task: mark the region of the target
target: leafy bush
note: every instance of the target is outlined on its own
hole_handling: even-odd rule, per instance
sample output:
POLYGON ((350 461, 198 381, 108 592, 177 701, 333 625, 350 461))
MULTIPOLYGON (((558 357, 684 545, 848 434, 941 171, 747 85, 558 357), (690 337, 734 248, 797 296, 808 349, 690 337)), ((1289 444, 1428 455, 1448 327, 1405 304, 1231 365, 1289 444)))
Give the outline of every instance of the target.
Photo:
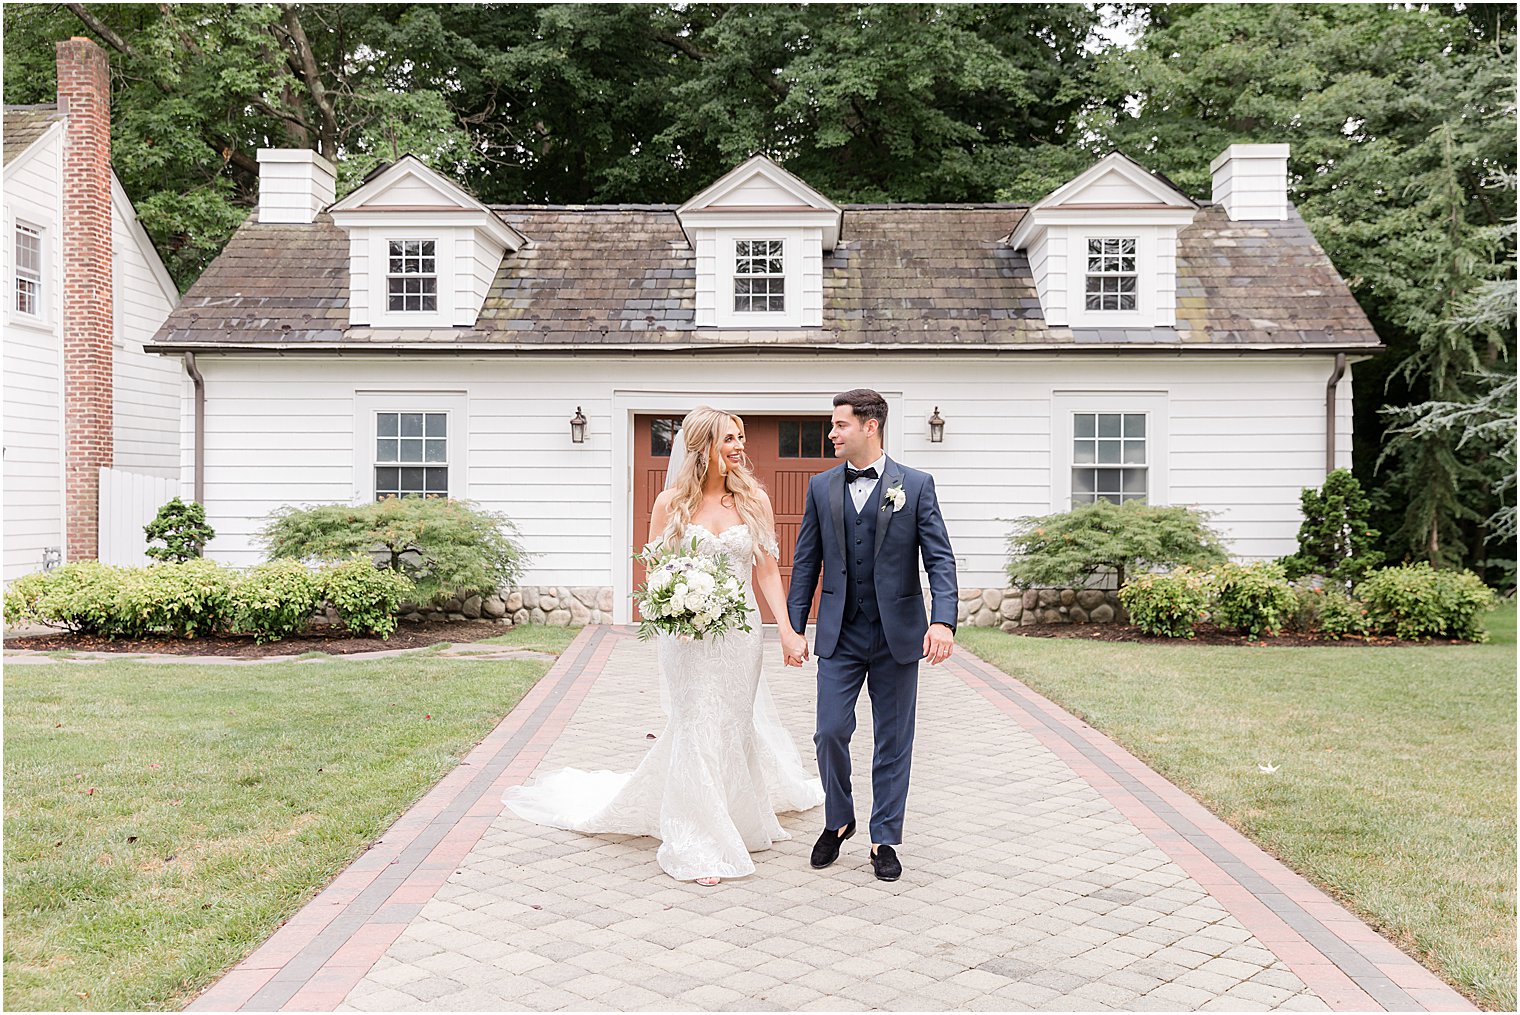
POLYGON ((1369 571, 1382 563, 1383 553, 1374 548, 1381 534, 1367 521, 1372 507, 1358 480, 1348 470, 1337 469, 1328 475, 1321 489, 1306 488, 1301 493, 1302 522, 1298 534, 1299 551, 1281 560, 1287 577, 1296 579, 1312 573, 1340 584, 1346 592, 1369 571))
POLYGON ((1129 574, 1154 569, 1168 569, 1183 565, 1208 566, 1227 559, 1217 535, 1208 528, 1202 514, 1182 507, 1156 507, 1134 500, 1117 506, 1101 500, 1066 512, 1024 520, 1009 539, 1010 559, 1008 570, 1013 585, 1020 588, 1082 585, 1100 571, 1114 569, 1122 589, 1129 574))
POLYGON ((356 634, 389 637, 397 625, 396 613, 400 603, 415 596, 415 587, 411 581, 394 570, 378 567, 366 556, 356 556, 347 560, 330 565, 321 574, 322 595, 338 613, 347 627, 356 634))
POLYGON ((1495 605, 1496 596, 1472 571, 1435 570, 1427 561, 1414 564, 1385 568, 1374 572, 1356 588, 1355 595, 1367 605, 1372 626, 1379 630, 1392 631, 1400 640, 1444 636, 1479 642, 1488 641, 1488 635, 1481 625, 1478 615, 1495 605))
POLYGON ((1215 572, 1216 619, 1223 626, 1234 628, 1255 639, 1263 632, 1276 633, 1294 615, 1297 603, 1294 594, 1281 565, 1274 562, 1259 562, 1248 565, 1225 564, 1215 572))
POLYGON ((1202 617, 1209 601, 1211 578, 1207 573, 1183 565, 1167 574, 1142 573, 1132 578, 1119 590, 1118 597, 1133 623, 1146 633, 1155 636, 1193 638, 1195 625, 1202 617))
POLYGON ((119 633, 132 638, 162 631, 178 637, 191 638, 214 633, 229 622, 235 575, 212 561, 197 558, 189 561, 151 565, 147 567, 119 569, 119 592, 116 603, 119 633))
POLYGON ((301 633, 324 598, 322 577, 298 561, 283 559, 259 565, 239 577, 232 591, 231 612, 237 630, 254 634, 257 642, 275 641, 301 633))
POLYGON ((527 557, 514 539, 515 529, 506 517, 479 509, 465 502, 445 499, 393 498, 362 505, 329 505, 277 511, 261 534, 273 557, 306 560, 342 560, 357 554, 369 554, 384 566, 409 579, 415 585, 417 602, 430 602, 442 597, 487 594, 518 584, 527 557))
POLYGON ((180 562, 202 557, 205 545, 216 535, 213 528, 206 524, 204 506, 196 502, 186 503, 176 496, 160 508, 154 520, 143 528, 149 543, 156 539, 164 541, 164 546, 147 546, 146 554, 156 560, 166 562, 180 562))
POLYGON ((83 561, 68 564, 51 571, 28 574, 15 580, 5 594, 5 618, 8 623, 29 622, 63 628, 76 634, 112 636, 120 633, 117 600, 120 584, 119 569, 93 561, 83 561))
POLYGON ((1316 629, 1322 634, 1333 639, 1365 635, 1368 630, 1368 609, 1360 602, 1338 591, 1324 593, 1324 600, 1320 607, 1317 618, 1316 629))

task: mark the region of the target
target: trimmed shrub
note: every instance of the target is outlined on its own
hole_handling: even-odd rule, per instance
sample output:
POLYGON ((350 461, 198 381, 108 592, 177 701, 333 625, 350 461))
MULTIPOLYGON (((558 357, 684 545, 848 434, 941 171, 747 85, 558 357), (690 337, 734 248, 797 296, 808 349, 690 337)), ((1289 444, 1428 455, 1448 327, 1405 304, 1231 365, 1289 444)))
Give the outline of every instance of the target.
POLYGON ((157 564, 146 567, 119 569, 119 594, 117 600, 120 634, 135 637, 161 632, 186 639, 214 633, 229 622, 235 575, 212 561, 197 558, 181 562, 157 564))
POLYGON ((31 622, 64 629, 77 634, 113 637, 121 632, 117 601, 121 584, 120 569, 91 560, 67 564, 51 571, 28 574, 15 580, 5 594, 5 618, 8 623, 31 622))
POLYGON ((1251 638, 1257 638, 1262 632, 1277 633, 1296 611, 1297 601, 1281 565, 1274 562, 1259 562, 1248 565, 1224 564, 1215 573, 1216 608, 1214 617, 1223 626, 1237 629, 1251 638))
POLYGON ((186 503, 176 496, 160 508, 154 520, 143 528, 150 544, 153 540, 163 540, 164 546, 148 546, 145 551, 146 555, 161 562, 180 562, 202 557, 205 545, 216 535, 213 528, 206 524, 204 507, 196 502, 186 503))
POLYGON ((1146 633, 1155 636, 1193 638, 1195 626, 1202 617, 1209 600, 1211 578, 1207 573, 1185 566, 1166 574, 1145 573, 1135 576, 1119 590, 1118 597, 1133 623, 1146 633))
POLYGON ((240 631, 254 634, 256 641, 261 643, 290 637, 304 631, 323 598, 323 577, 297 561, 284 559, 269 562, 255 567, 239 577, 232 591, 231 608, 234 625, 240 631))
POLYGON ((1299 551, 1280 560, 1288 577, 1296 579, 1313 573, 1340 584, 1346 592, 1384 559, 1382 552, 1374 548, 1381 534, 1368 521, 1371 505, 1359 482, 1348 470, 1338 469, 1329 473, 1321 489, 1305 488, 1301 494, 1302 521, 1298 534, 1299 551))
POLYGON ((1184 565, 1206 567, 1227 560, 1218 536, 1206 526, 1203 514, 1183 507, 1153 507, 1137 500, 1118 505, 1102 500, 1066 512, 1028 519, 1020 523, 1008 541, 1010 556, 1008 571, 1013 585, 1018 588, 1081 586, 1100 571, 1115 570, 1121 589, 1129 574, 1184 565))
POLYGON ((366 556, 358 556, 325 567, 320 576, 323 597, 335 609, 346 626, 355 634, 376 635, 387 639, 397 626, 396 612, 401 602, 411 599, 415 594, 414 584, 404 576, 388 568, 379 568, 366 556))
POLYGON ((1355 589, 1356 597, 1366 603, 1372 628, 1383 631, 1391 631, 1397 638, 1409 640, 1443 636, 1478 642, 1488 641, 1488 634, 1481 626, 1479 614, 1494 607, 1496 596, 1472 571, 1437 570, 1424 561, 1414 564, 1384 568, 1374 572, 1355 589))
POLYGON ((1334 639, 1365 635, 1368 630, 1368 609, 1360 602, 1338 591, 1324 593, 1316 619, 1316 630, 1324 636, 1334 639))
POLYGON ((439 498, 392 498, 367 504, 285 508, 275 513, 261 534, 273 557, 309 561, 344 560, 356 554, 369 554, 375 562, 409 579, 415 586, 416 602, 426 603, 450 596, 486 595, 518 584, 528 558, 514 539, 515 529, 506 517, 479 509, 466 502, 439 498))

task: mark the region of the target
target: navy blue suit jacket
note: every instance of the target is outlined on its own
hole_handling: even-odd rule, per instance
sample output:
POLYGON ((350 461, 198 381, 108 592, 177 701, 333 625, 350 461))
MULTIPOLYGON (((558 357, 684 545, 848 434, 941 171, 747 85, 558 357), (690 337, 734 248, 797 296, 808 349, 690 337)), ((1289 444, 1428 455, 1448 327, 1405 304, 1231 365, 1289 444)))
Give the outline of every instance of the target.
MULTIPOLYGON (((923 639, 930 623, 942 623, 955 628, 958 592, 954 555, 936 498, 933 478, 929 474, 903 466, 888 457, 879 483, 883 497, 877 524, 874 592, 887 644, 895 661, 905 665, 923 658, 923 639), (933 612, 926 618, 918 566, 920 557, 929 580, 933 612), (887 494, 898 487, 905 495, 902 508, 894 511, 887 494)), ((811 478, 794 555, 788 599, 789 619, 795 631, 804 631, 814 592, 821 579, 822 589, 818 612, 814 653, 824 659, 834 653, 843 621, 848 581, 843 534, 845 527, 845 481, 843 464, 811 478)))

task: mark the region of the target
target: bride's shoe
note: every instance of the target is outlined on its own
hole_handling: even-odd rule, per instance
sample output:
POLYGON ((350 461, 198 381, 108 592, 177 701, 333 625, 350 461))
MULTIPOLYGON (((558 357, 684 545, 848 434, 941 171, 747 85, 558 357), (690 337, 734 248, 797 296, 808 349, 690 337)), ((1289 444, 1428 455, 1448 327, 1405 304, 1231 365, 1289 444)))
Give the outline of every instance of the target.
POLYGON ((718 877, 707 877, 695 879, 696 884, 708 887, 719 885, 722 879, 718 877))

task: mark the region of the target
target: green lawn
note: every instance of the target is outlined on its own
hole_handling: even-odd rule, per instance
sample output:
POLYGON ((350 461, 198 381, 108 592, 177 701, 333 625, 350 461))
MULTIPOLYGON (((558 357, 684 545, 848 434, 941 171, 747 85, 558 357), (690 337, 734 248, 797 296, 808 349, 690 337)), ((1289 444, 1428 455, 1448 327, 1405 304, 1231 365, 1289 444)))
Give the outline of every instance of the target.
MULTIPOLYGON (((550 660, 470 661, 423 653, 372 661, 342 659, 236 667, 118 661, 6 667, 4 685, 4 1005, 9 1010, 173 1009, 258 945, 468 752, 547 670, 550 660)), ((542 627, 518 629, 492 641, 560 652, 576 632, 542 627)))
POLYGON ((1492 644, 1456 646, 1281 648, 1118 643, 1017 637, 986 629, 963 630, 962 644, 1103 731, 1208 806, 1216 814, 1334 896, 1488 1010, 1514 1010, 1516 1001, 1516 717, 1515 610, 1513 601, 1487 618, 1492 644), (1257 766, 1271 763, 1279 770, 1265 775, 1257 766))

